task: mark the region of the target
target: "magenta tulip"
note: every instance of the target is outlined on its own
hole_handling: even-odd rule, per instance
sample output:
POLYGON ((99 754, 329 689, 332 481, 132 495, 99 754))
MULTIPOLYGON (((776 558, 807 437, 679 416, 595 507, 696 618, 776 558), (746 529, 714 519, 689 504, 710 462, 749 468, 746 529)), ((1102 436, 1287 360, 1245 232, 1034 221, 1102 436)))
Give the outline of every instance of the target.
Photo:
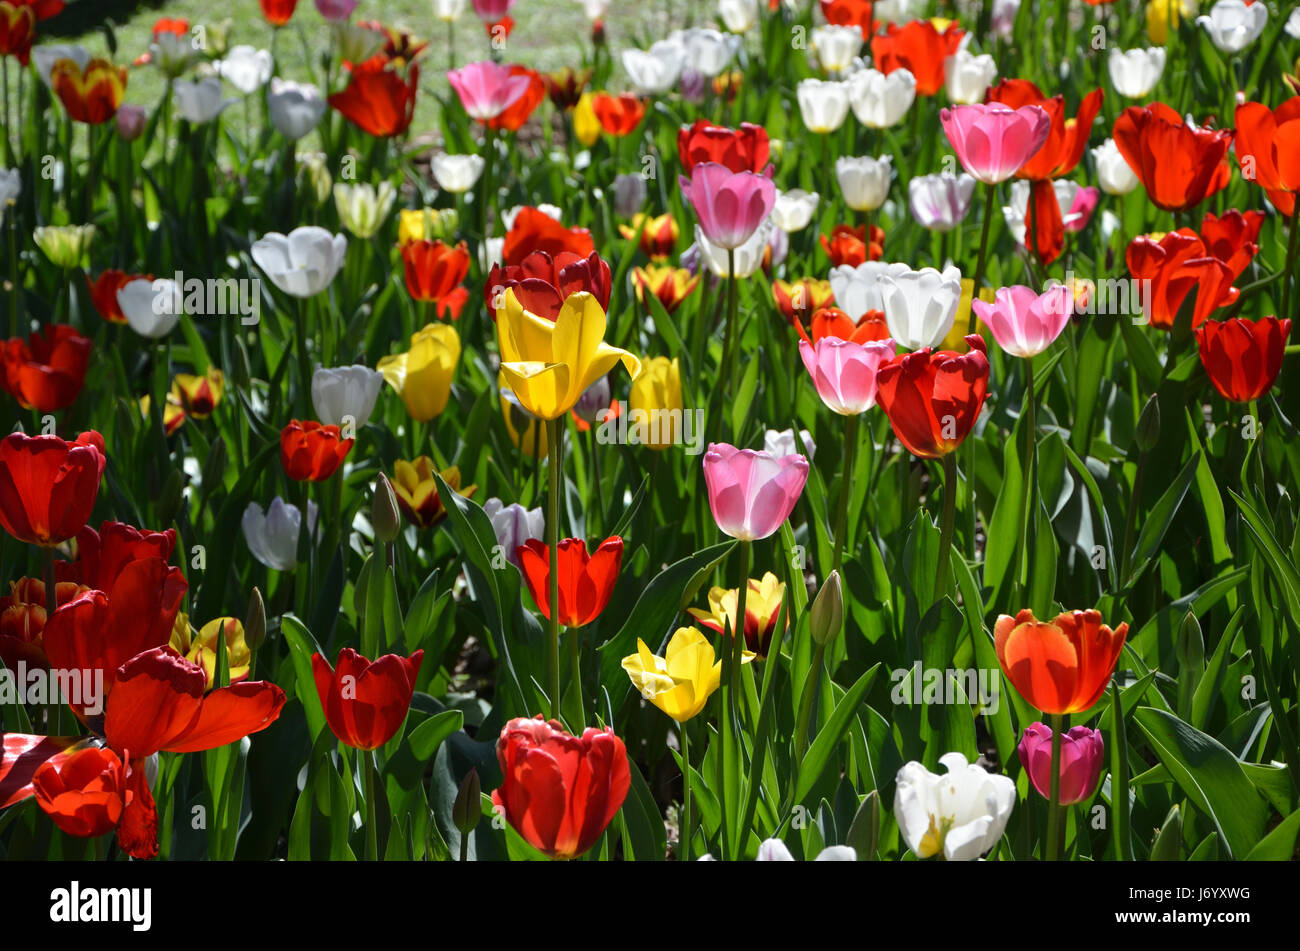
POLYGON ((737 448, 731 445, 710 443, 703 464, 710 507, 720 529, 729 536, 745 541, 753 541, 771 536, 788 517, 801 494, 808 476, 809 466, 807 459, 801 454, 775 456, 768 452, 737 448))
POLYGON ((989 329, 1000 347, 1013 356, 1028 358, 1043 352, 1062 332, 1072 312, 1072 300, 1069 288, 1062 284, 1055 284, 1041 294, 1028 287, 1020 285, 999 288, 992 303, 976 300, 971 303, 976 315, 989 329))
POLYGON ((315 0, 316 7, 324 19, 334 22, 344 22, 349 18, 356 8, 358 0, 315 0))
POLYGON ((1096 187, 1089 186, 1078 188, 1069 208, 1062 217, 1065 231, 1071 233, 1076 233, 1083 230, 1090 220, 1100 198, 1100 192, 1096 187))
POLYGON ((516 0, 473 0, 473 7, 477 15, 486 23, 495 23, 501 21, 507 14, 514 4, 516 0))
POLYGON ((748 171, 737 173, 718 163, 706 162, 695 166, 690 179, 681 178, 684 196, 694 209, 705 238, 719 248, 733 250, 742 246, 750 239, 775 207, 776 187, 766 176, 748 171))
POLYGON ((896 346, 892 339, 872 341, 862 344, 827 335, 813 344, 801 339, 799 346, 801 358, 824 404, 834 412, 847 416, 861 414, 875 405, 877 393, 876 375, 879 368, 895 356, 896 346))
MULTIPOLYGON (((1077 725, 1061 736, 1060 781, 1059 800, 1061 805, 1070 805, 1089 799, 1096 785, 1103 766, 1104 742, 1100 731, 1077 725)), ((1041 722, 1035 722, 1027 728, 1017 748, 1018 755, 1037 792, 1046 799, 1050 797, 1052 730, 1041 722)))
POLYGON ((944 130, 963 167, 976 179, 987 184, 995 184, 1011 178, 1044 144, 1051 130, 1051 119, 1045 110, 1036 105, 1026 105, 1014 110, 1001 103, 957 105, 943 109, 940 116, 944 130))
POLYGON ((487 122, 498 117, 528 91, 533 78, 525 74, 515 75, 509 66, 486 61, 472 63, 447 73, 448 80, 457 93, 467 113, 473 118, 481 122, 487 122))

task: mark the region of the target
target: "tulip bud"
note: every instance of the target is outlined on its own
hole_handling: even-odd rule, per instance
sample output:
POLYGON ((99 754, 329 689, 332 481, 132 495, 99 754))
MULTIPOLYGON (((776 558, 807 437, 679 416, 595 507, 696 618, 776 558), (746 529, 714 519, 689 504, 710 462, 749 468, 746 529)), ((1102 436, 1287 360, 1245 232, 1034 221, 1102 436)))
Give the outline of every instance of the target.
POLYGON ((385 474, 381 472, 377 477, 371 511, 371 520, 375 535, 376 542, 387 543, 396 539, 401 529, 401 519, 398 511, 396 498, 391 483, 385 474))
POLYGON ((453 806, 452 815, 453 823, 462 835, 467 835, 474 830, 482 816, 481 799, 481 785, 477 770, 472 768, 461 784, 453 806))
POLYGON ((1205 642, 1200 624, 1194 613, 1189 611, 1180 626, 1176 648, 1180 667, 1185 670, 1199 671, 1203 668, 1205 653, 1205 642))
POLYGON ((838 571, 832 571, 823 584, 812 604, 810 616, 810 626, 812 637, 817 644, 824 646, 838 636, 843 626, 843 602, 841 578, 838 571))
POLYGON ((259 588, 254 586, 244 624, 244 639, 251 652, 258 650, 265 640, 266 632, 266 617, 265 606, 262 594, 259 588))
POLYGON ((147 113, 145 109, 136 105, 122 104, 115 115, 115 123, 118 134, 124 141, 131 142, 138 138, 143 133, 147 119, 147 113))
POLYGON ((1134 436, 1138 448, 1143 452, 1149 452, 1159 442, 1161 431, 1161 416, 1157 395, 1153 394, 1148 400, 1141 413, 1134 436))

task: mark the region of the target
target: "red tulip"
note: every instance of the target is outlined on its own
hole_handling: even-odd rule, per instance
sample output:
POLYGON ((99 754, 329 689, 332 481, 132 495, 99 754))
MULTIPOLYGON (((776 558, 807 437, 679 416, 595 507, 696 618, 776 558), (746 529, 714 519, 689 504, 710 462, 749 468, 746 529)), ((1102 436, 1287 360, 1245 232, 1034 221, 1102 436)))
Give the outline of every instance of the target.
POLYGON ((857 26, 865 39, 870 39, 873 33, 872 0, 821 0, 821 10, 828 24, 843 26, 857 26))
POLYGON ((53 17, 62 12, 66 5, 64 0, 8 0, 11 4, 15 3, 19 6, 25 6, 33 11, 37 22, 43 21, 53 17))
POLYGON ((679 156, 686 176, 690 177, 696 165, 711 162, 723 165, 735 173, 747 171, 762 173, 767 167, 770 154, 770 142, 768 134, 764 127, 744 122, 736 130, 716 125, 705 119, 699 119, 692 126, 680 128, 677 141, 679 156))
POLYGON ((821 247, 831 261, 831 267, 845 266, 855 267, 869 260, 873 261, 878 260, 883 256, 884 230, 875 225, 854 227, 846 225, 838 225, 833 228, 829 241, 826 235, 819 236, 821 247))
POLYGON ((81 837, 99 837, 115 829, 124 811, 126 794, 126 766, 112 750, 89 745, 62 759, 45 761, 36 771, 32 779, 33 791, 38 804, 64 833, 81 837))
POLYGON ((1200 234, 1209 254, 1225 263, 1234 280, 1242 274, 1259 249, 1257 241, 1265 215, 1263 211, 1254 210, 1243 213, 1234 209, 1228 211, 1221 217, 1207 211, 1203 219, 1200 234))
POLYGON ((515 718, 504 726, 497 744, 497 756, 503 774, 502 785, 492 793, 493 805, 530 845, 552 858, 568 859, 577 857, 592 847, 622 806, 630 786, 630 772, 624 743, 609 729, 586 728, 581 737, 571 736, 557 721, 544 721, 540 718, 515 718))
POLYGON ((503 264, 507 266, 521 265, 526 257, 536 251, 544 251, 554 258, 565 252, 584 258, 594 251, 594 245, 589 230, 582 228, 568 228, 536 208, 526 206, 519 211, 515 218, 513 226, 506 234, 503 249, 503 264))
POLYGON ((530 81, 524 92, 516 99, 499 115, 485 123, 490 129, 517 132, 531 116, 547 94, 547 86, 540 73, 521 65, 512 65, 509 72, 513 76, 528 76, 530 81))
MULTIPOLYGON (((35 578, 22 578, 15 582, 10 582, 10 594, 0 598, 0 659, 8 670, 14 670, 21 660, 30 668, 49 668, 49 662, 42 643, 47 620, 46 589, 43 580, 35 578)), ((56 586, 56 609, 89 589, 74 582, 58 582, 56 586)))
POLYGON ((907 68, 916 79, 916 93, 920 96, 932 96, 944 86, 945 58, 955 54, 965 33, 958 25, 952 23, 941 33, 930 20, 913 20, 901 28, 892 23, 888 25, 886 34, 871 37, 871 54, 877 69, 886 74, 900 68, 907 68))
POLYGON ((1234 132, 1190 125, 1176 112, 1164 103, 1157 102, 1145 107, 1126 108, 1114 125, 1114 140, 1120 152, 1143 184, 1151 201, 1160 209, 1183 212, 1226 187, 1231 176, 1227 156, 1234 132))
POLYGON ((67 408, 76 400, 83 386, 93 342, 68 325, 51 324, 30 334, 26 341, 16 337, 5 340, 0 358, 0 383, 24 408, 49 413, 67 408))
POLYGON ((368 134, 378 137, 391 137, 404 133, 410 126, 414 113, 419 74, 419 65, 411 65, 405 79, 384 61, 371 60, 354 68, 348 85, 345 89, 329 96, 328 104, 368 134))
POLYGON ((334 425, 323 425, 319 422, 293 420, 282 431, 280 440, 282 465, 289 478, 295 481, 322 481, 329 478, 336 472, 351 449, 355 439, 342 439, 340 428, 334 425))
POLYGON ((372 750, 383 746, 398 733, 407 716, 423 655, 423 650, 417 650, 409 659, 393 654, 384 655, 372 663, 351 648, 345 648, 339 653, 336 670, 319 652, 312 657, 312 667, 317 691, 330 729, 341 742, 358 749, 372 750))
POLYGON ((275 27, 281 27, 288 23, 294 13, 298 0, 260 0, 261 7, 264 17, 269 24, 275 27))
POLYGON ((1260 398, 1272 388, 1278 377, 1292 322, 1289 318, 1280 320, 1271 315, 1256 321, 1234 318, 1223 321, 1208 320, 1196 329, 1199 354, 1209 379, 1219 393, 1232 402, 1247 403, 1260 398))
POLYGON ((641 122, 645 114, 645 104, 640 98, 631 94, 612 95, 602 92, 592 96, 592 108, 604 131, 616 137, 620 137, 630 134, 641 122))
POLYGON ((467 275, 469 266, 469 253, 463 241, 452 247, 440 241, 417 240, 408 242, 401 247, 406 285, 411 296, 415 301, 435 303, 439 318, 450 315, 453 320, 458 319, 469 293, 461 284, 467 275))
POLYGON ((507 289, 513 289, 517 298, 526 311, 553 321, 557 318, 563 303, 570 295, 580 292, 592 293, 603 309, 608 309, 611 292, 611 273, 609 265, 594 250, 585 256, 563 251, 553 256, 545 251, 536 251, 526 256, 519 264, 506 266, 494 265, 485 286, 488 309, 494 320, 497 307, 507 289))
POLYGON ((80 434, 71 444, 54 435, 30 437, 20 432, 12 433, 0 441, 0 524, 14 537, 31 544, 53 546, 68 540, 84 526, 95 504, 105 463, 103 439, 97 431, 80 434))
POLYGON ((1263 187, 1270 202, 1287 218, 1295 215, 1296 192, 1300 190, 1300 96, 1295 96, 1272 110, 1262 103, 1248 102, 1237 107, 1235 112, 1236 138, 1235 152, 1244 178, 1263 187))
POLYGON ((591 79, 592 71, 588 69, 579 71, 568 66, 558 71, 546 74, 543 78, 548 96, 557 110, 568 112, 576 106, 591 79))
POLYGON ((0 809, 4 809, 33 795, 32 778, 42 764, 52 761, 60 764, 76 752, 83 740, 78 737, 51 737, 27 734, 0 732, 0 809))
POLYGON ((20 3, 16 5, 0 0, 0 57, 15 56, 22 66, 28 66, 30 59, 30 53, 36 34, 36 26, 37 18, 33 9, 20 3))
POLYGON ((144 280, 152 282, 154 278, 151 274, 132 274, 116 269, 107 269, 101 273, 97 279, 92 282, 87 274, 86 280, 94 307, 103 319, 116 324, 127 324, 126 318, 117 300, 117 292, 132 280, 144 280))
POLYGON ((928 348, 897 356, 877 372, 878 402, 889 417, 894 433, 909 451, 922 458, 938 458, 956 449, 969 434, 978 417, 987 395, 989 368, 984 340, 978 334, 965 337, 970 349, 964 354, 948 351, 933 352, 928 348))
POLYGON ((1141 281, 1149 281, 1149 292, 1143 296, 1144 310, 1152 326, 1166 330, 1172 329, 1185 299, 1196 288, 1197 294, 1191 327, 1198 327, 1216 308, 1228 305, 1236 300, 1239 292, 1232 285, 1234 276, 1228 264, 1211 255, 1201 238, 1187 227, 1166 234, 1157 241, 1149 236, 1138 236, 1129 245, 1125 257, 1132 277, 1141 281))
MULTIPOLYGON (((595 552, 589 556, 584 539, 565 538, 558 543, 559 603, 559 624, 568 627, 580 627, 592 622, 607 606, 619 572, 624 544, 621 537, 612 536, 601 543, 595 552)), ((534 601, 543 617, 550 620, 549 587, 549 547, 538 539, 529 539, 517 552, 519 566, 534 601)))

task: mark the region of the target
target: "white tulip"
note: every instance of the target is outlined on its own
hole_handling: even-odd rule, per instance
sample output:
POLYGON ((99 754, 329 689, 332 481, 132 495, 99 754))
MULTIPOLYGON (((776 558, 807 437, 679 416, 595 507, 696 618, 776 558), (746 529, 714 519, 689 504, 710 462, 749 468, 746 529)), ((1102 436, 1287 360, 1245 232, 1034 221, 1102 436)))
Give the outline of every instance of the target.
POLYGON ((912 72, 900 67, 887 75, 873 69, 860 70, 847 79, 850 103, 856 118, 866 127, 879 129, 890 128, 901 121, 913 104, 916 94, 916 82, 912 72))
POLYGON ((457 194, 467 192, 477 183, 485 168, 485 159, 477 154, 457 155, 443 153, 434 156, 431 161, 431 168, 434 179, 442 190, 457 194))
POLYGON ((182 288, 174 281, 169 279, 148 280, 136 279, 125 284, 117 293, 117 302, 129 326, 139 335, 152 339, 160 339, 170 333, 178 323, 183 310, 182 288))
POLYGON ((835 172, 841 191, 848 206, 854 211, 870 211, 879 208, 884 202, 889 192, 892 169, 892 156, 886 155, 878 159, 870 157, 840 157, 835 164, 835 172))
POLYGON ((334 184, 333 193, 340 220, 344 227, 356 237, 366 239, 373 237, 384 223, 391 211, 396 198, 396 191, 390 182, 384 181, 376 188, 368 183, 334 184))
POLYGON ((992 56, 987 54, 976 56, 965 49, 959 48, 956 53, 945 58, 945 87, 949 100, 956 104, 971 104, 983 102, 986 92, 998 73, 997 65, 992 56))
POLYGON ((939 758, 947 771, 943 776, 931 773, 915 760, 903 766, 897 774, 894 816, 904 840, 918 857, 927 858, 941 854, 949 861, 968 861, 977 859, 996 845, 1003 833, 1016 800, 1016 785, 1008 776, 991 774, 976 764, 970 764, 961 753, 951 752, 939 758))
MULTIPOLYGON (((793 855, 780 839, 770 838, 761 843, 756 857, 756 861, 794 861, 793 855)), ((857 861, 857 853, 852 847, 839 845, 826 847, 815 857, 814 861, 857 861)))
POLYGON ((806 79, 797 84, 797 97, 804 124, 811 132, 823 134, 835 131, 842 125, 848 113, 850 105, 847 82, 806 79))
POLYGON ((277 77, 271 80, 268 96, 268 107, 271 120, 276 129, 287 139, 295 141, 312 131, 320 121, 328 106, 319 89, 314 85, 283 80, 277 77))
MULTIPOLYGON (((758 271, 762 264, 765 251, 776 227, 769 217, 755 231, 748 241, 734 250, 735 266, 735 278, 748 278, 758 271)), ((700 253, 700 262, 718 277, 729 277, 727 249, 710 244, 697 224, 696 229, 696 245, 700 253)))
POLYGON ((260 50, 248 45, 238 45, 231 48, 224 57, 213 64, 218 74, 222 76, 241 92, 248 95, 258 91, 270 80, 273 69, 273 60, 270 52, 264 49, 260 50))
POLYGON ((969 210, 977 181, 967 173, 942 172, 929 175, 917 176, 909 181, 909 205, 912 216, 918 223, 929 230, 941 232, 951 231, 964 220, 969 210))
POLYGON ((149 62, 160 69, 168 77, 177 77, 187 70, 198 58, 198 52, 194 47, 189 35, 165 31, 154 35, 149 48, 149 62))
MULTIPOLYGON (((243 534, 253 556, 266 567, 280 571, 291 571, 297 566, 297 555, 302 518, 300 509, 277 496, 265 510, 255 502, 250 502, 241 520, 243 534)), ((307 530, 309 535, 314 534, 317 518, 317 506, 308 500, 307 513, 307 530)))
POLYGON ((955 266, 948 266, 942 272, 930 267, 883 275, 878 283, 887 325, 891 336, 899 345, 913 350, 937 346, 951 330, 961 297, 961 273, 955 266))
POLYGON ((708 28, 694 28, 669 35, 670 41, 675 37, 683 45, 686 65, 707 78, 714 78, 722 72, 738 52, 743 42, 740 36, 708 28))
POLYGON ((1197 17, 1196 23, 1203 27, 1218 50, 1230 54, 1239 53, 1257 40, 1266 26, 1269 14, 1267 6, 1261 1, 1248 5, 1242 0, 1220 0, 1210 9, 1210 14, 1197 17))
POLYGON ((1291 38, 1300 39, 1300 5, 1291 11, 1291 13, 1284 26, 1284 30, 1291 38))
POLYGON ((530 539, 543 539, 545 528, 545 516, 542 508, 526 509, 517 502, 505 506, 499 498, 490 498, 483 504, 483 510, 491 522, 497 540, 509 561, 517 566, 517 549, 523 546, 530 539))
POLYGON ((686 50, 682 43, 671 40, 664 40, 654 43, 648 50, 624 49, 621 54, 622 64, 631 81, 634 88, 640 95, 658 95, 666 92, 676 85, 685 64, 686 50))
POLYGON ((828 72, 839 73, 849 68, 862 49, 863 39, 860 29, 854 26, 842 26, 826 25, 814 28, 811 33, 811 48, 821 69, 828 72))
POLYGON ((276 232, 268 233, 252 244, 251 255, 255 263, 280 290, 294 297, 306 298, 316 295, 327 288, 342 267, 347 249, 347 238, 342 235, 334 235, 325 229, 315 226, 304 226, 293 230, 287 235, 276 232))
POLYGON ((31 51, 31 58, 42 81, 48 88, 51 83, 51 72, 55 63, 62 59, 72 59, 83 73, 91 57, 89 50, 80 45, 60 44, 43 44, 34 46, 31 51))
POLYGON ((764 442, 764 450, 775 457, 782 457, 797 453, 806 455, 810 460, 815 456, 816 446, 808 430, 800 430, 798 442, 802 445, 797 446, 792 427, 781 431, 768 429, 765 433, 764 442))
POLYGON ((584 13, 588 19, 594 21, 602 19, 606 14, 610 6, 610 0, 578 0, 584 8, 584 13))
POLYGON ((462 16, 468 5, 468 0, 433 0, 433 13, 435 18, 442 22, 450 23, 462 16))
POLYGON ((1134 190, 1139 184, 1139 179, 1120 152, 1113 139, 1107 138, 1100 146, 1092 148, 1091 152, 1097 167, 1098 183, 1103 192, 1113 195, 1124 195, 1134 190))
POLYGON ((365 426, 373 412, 376 401, 384 382, 383 374, 363 365, 353 365, 336 368, 317 368, 313 374, 311 392, 316 418, 325 425, 343 426, 346 419, 350 417, 355 428, 359 429, 365 426))
POLYGON ((991 21, 991 27, 995 35, 1003 39, 1011 39, 1016 18, 1021 5, 1021 0, 994 0, 991 21))
POLYGON ((1112 47, 1108 59, 1108 70, 1112 83, 1119 94, 1129 99, 1140 99, 1149 95, 1161 77, 1166 60, 1166 51, 1163 47, 1137 48, 1125 51, 1112 47))
POLYGON ((476 252, 482 273, 489 273, 493 266, 503 263, 504 237, 489 237, 479 245, 476 252))
POLYGON ((793 233, 801 230, 809 225, 819 203, 819 195, 815 192, 808 192, 802 189, 793 189, 785 192, 778 191, 771 218, 778 228, 787 233, 793 233))
POLYGON ((719 13, 728 30, 734 33, 745 33, 756 25, 758 18, 758 0, 718 0, 719 13))
POLYGON ((886 263, 878 261, 868 261, 857 266, 841 265, 831 269, 829 279, 837 306, 855 321, 859 320, 870 311, 884 312, 884 303, 881 291, 881 279, 886 276, 907 273, 910 269, 906 263, 886 263))
POLYGON ((211 121, 236 100, 224 99, 222 85, 218 78, 210 76, 199 80, 173 80, 173 89, 178 111, 184 119, 195 125, 203 124, 211 121))

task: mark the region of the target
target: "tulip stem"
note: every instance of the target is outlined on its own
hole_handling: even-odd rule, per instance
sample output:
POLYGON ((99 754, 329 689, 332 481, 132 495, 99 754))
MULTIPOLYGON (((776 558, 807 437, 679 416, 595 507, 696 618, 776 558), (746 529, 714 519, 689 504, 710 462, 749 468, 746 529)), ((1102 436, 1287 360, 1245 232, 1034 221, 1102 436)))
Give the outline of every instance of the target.
POLYGON ((1064 821, 1063 809, 1060 804, 1060 769, 1063 721, 1064 717, 1060 714, 1050 714, 1050 725, 1052 732, 1050 770, 1049 810, 1045 850, 1045 860, 1056 861, 1061 857, 1063 843, 1064 821))
POLYGON ((546 420, 549 446, 548 507, 546 527, 549 557, 548 596, 549 608, 547 654, 547 681, 550 692, 551 719, 559 719, 561 702, 560 683, 559 640, 560 634, 559 619, 558 550, 559 508, 561 469, 561 445, 562 431, 557 419, 546 420))
POLYGON ((1283 278, 1281 292, 1281 308, 1280 317, 1287 318, 1292 316, 1290 309, 1291 301, 1291 286, 1294 277, 1293 272, 1298 252, 1300 252, 1300 213, 1294 213, 1290 220, 1286 259, 1283 271, 1283 278))
MULTIPOLYGON (((982 228, 982 233, 973 284, 973 300, 980 300, 980 292, 985 270, 990 233, 996 194, 996 186, 989 182, 986 186, 986 198, 982 228)), ((976 334, 977 316, 972 305, 969 320, 967 334, 976 334)))
POLYGON ((1140 502, 1143 485, 1144 464, 1148 455, 1147 451, 1141 451, 1136 464, 1132 491, 1127 512, 1122 546, 1119 552, 1119 568, 1116 579, 1117 587, 1126 584, 1129 564, 1129 554, 1133 545, 1137 512, 1140 502))
MULTIPOLYGON (((55 548, 45 545, 42 549, 46 613, 46 625, 55 613, 57 605, 57 584, 55 570, 55 548)), ((62 723, 62 704, 56 695, 50 700, 48 729, 51 735, 61 735, 63 730, 62 723)))
POLYGON ((937 602, 946 592, 951 558, 952 540, 955 521, 955 506, 958 477, 955 452, 949 452, 943 456, 944 479, 943 494, 943 506, 940 530, 939 561, 936 572, 934 593, 932 601, 937 602))
POLYGON ((374 751, 357 750, 363 766, 366 804, 366 861, 378 861, 378 854, 377 805, 376 800, 378 781, 378 771, 374 751))
POLYGON ((690 861, 690 842, 692 834, 690 761, 689 748, 689 735, 688 722, 679 722, 678 726, 681 750, 683 790, 683 804, 678 833, 679 837, 678 851, 681 861, 690 861))
POLYGON ((746 645, 745 640, 748 581, 751 559, 751 542, 742 539, 739 544, 740 574, 735 619, 733 623, 732 638, 732 686, 731 703, 733 714, 739 724, 739 686, 743 661, 743 651, 746 645))
POLYGON ((298 298, 294 314, 295 330, 295 347, 299 366, 300 388, 298 396, 298 407, 302 419, 310 419, 310 393, 311 379, 310 362, 307 347, 306 319, 307 298, 298 298))
POLYGON ((1028 585, 1028 540, 1031 514, 1034 510, 1035 487, 1033 470, 1036 444, 1036 404, 1032 358, 1025 361, 1026 375, 1026 400, 1024 414, 1024 437, 1026 441, 1022 459, 1022 502, 1020 514, 1020 530, 1018 536, 1017 576, 1019 588, 1022 597, 1028 585))
POLYGON ((860 413, 848 417, 846 427, 842 477, 837 506, 834 534, 835 549, 832 569, 837 571, 842 567, 844 554, 847 543, 847 520, 850 486, 852 481, 856 450, 859 439, 859 425, 860 413))
POLYGON ((728 249, 728 271, 727 308, 721 371, 728 384, 728 394, 734 397, 734 375, 731 371, 734 360, 733 352, 737 306, 736 305, 736 282, 734 274, 735 262, 735 249, 728 249))
POLYGON ((563 631, 563 637, 567 638, 572 682, 571 688, 576 699, 576 708, 579 713, 579 720, 571 725, 573 731, 579 731, 585 722, 585 707, 582 689, 580 651, 582 638, 580 629, 574 628, 563 631))
POLYGON ((825 651, 825 643, 816 643, 811 665, 801 693, 794 735, 796 743, 795 750, 795 763, 796 777, 802 762, 803 755, 808 745, 808 732, 810 724, 812 705, 819 689, 825 651))

